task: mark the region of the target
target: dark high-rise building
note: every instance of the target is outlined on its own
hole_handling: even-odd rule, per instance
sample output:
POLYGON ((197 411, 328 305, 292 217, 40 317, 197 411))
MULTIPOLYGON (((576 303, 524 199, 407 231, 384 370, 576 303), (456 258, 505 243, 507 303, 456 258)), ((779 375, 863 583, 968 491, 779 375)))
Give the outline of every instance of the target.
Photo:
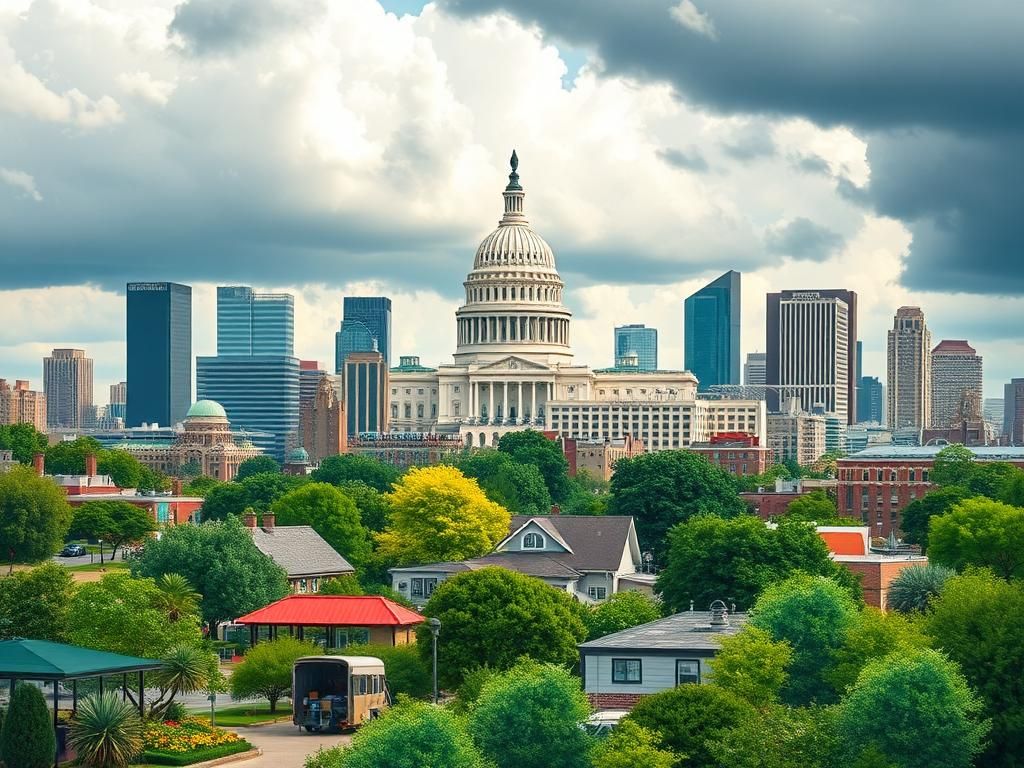
POLYGON ((386 297, 345 297, 343 301, 343 319, 339 330, 336 334, 336 349, 335 372, 340 374, 345 359, 351 352, 366 352, 379 351, 383 357, 386 367, 390 366, 391 354, 391 299, 386 297))
POLYGON ((1014 378, 1008 383, 1004 385, 1004 405, 1003 438, 1006 443, 1012 446, 1024 446, 1024 378, 1014 378))
POLYGON ((684 367, 697 377, 699 390, 706 390, 713 385, 740 384, 740 349, 741 293, 740 273, 730 270, 684 300, 684 367))
POLYGON ((642 371, 654 371, 658 369, 658 333, 656 329, 647 327, 643 324, 631 324, 615 327, 614 332, 615 353, 613 365, 618 366, 626 361, 635 359, 636 368, 642 371))
POLYGON ((387 432, 388 380, 389 370, 379 352, 353 352, 344 360, 343 379, 344 405, 349 436, 369 432, 387 432))
POLYGON ((127 284, 126 304, 127 320, 127 396, 125 402, 125 426, 136 427, 145 423, 169 426, 182 422, 192 402, 192 291, 190 286, 167 282, 136 282, 127 284))
POLYGON ((768 411, 779 411, 780 403, 794 397, 799 398, 802 410, 838 415, 849 424, 856 421, 857 370, 858 366, 856 293, 848 290, 789 290, 767 295, 766 329, 766 374, 768 411))
POLYGON ((860 377, 861 385, 858 389, 857 398, 857 423, 870 422, 881 424, 883 423, 884 410, 883 406, 885 401, 884 388, 878 377, 860 377))

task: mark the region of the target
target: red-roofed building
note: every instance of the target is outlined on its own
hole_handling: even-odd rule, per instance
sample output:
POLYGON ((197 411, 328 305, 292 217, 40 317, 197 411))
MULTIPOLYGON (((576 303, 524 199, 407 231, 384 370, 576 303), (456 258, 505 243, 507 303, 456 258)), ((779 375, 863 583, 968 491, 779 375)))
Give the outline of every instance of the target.
POLYGON ((865 603, 883 610, 887 608, 887 593, 892 582, 905 568, 925 565, 929 562, 926 557, 914 553, 893 554, 871 551, 868 527, 818 526, 817 531, 832 553, 834 559, 860 578, 865 603))
POLYGON ((344 647, 352 643, 369 643, 395 646, 415 642, 415 627, 425 620, 421 615, 381 596, 291 595, 250 613, 237 619, 236 623, 249 626, 253 645, 261 639, 277 639, 282 633, 304 640, 307 629, 315 628, 324 632, 326 648, 344 647))

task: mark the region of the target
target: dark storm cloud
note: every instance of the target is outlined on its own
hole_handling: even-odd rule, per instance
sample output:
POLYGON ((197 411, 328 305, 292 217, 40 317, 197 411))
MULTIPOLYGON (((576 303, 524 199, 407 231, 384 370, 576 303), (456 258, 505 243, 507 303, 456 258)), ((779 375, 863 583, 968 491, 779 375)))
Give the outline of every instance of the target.
POLYGON ((806 218, 799 217, 782 226, 770 229, 765 235, 765 244, 768 251, 801 260, 824 261, 843 247, 844 240, 841 235, 806 218))
POLYGON ((692 147, 687 150, 675 148, 666 148, 658 151, 658 155, 671 166, 678 168, 702 173, 708 170, 709 166, 706 160, 697 148, 692 147))
MULTIPOLYGON (((1024 237, 1019 210, 1024 112, 1024 46, 1020 43, 1024 20, 1024 4, 990 0, 951 2, 868 0, 822 3, 811 0, 698 0, 695 5, 715 34, 703 34, 674 20, 667 0, 514 0, 441 0, 442 7, 455 14, 474 15, 503 10, 555 38, 596 52, 608 74, 672 83, 686 100, 723 113, 803 116, 823 125, 849 124, 868 140, 873 181, 863 194, 881 214, 903 218, 915 235, 903 280, 910 287, 975 290, 997 293, 1024 293, 1024 237)), ((856 190, 839 190, 857 200, 856 190)))
POLYGON ((257 45, 272 37, 285 33, 308 22, 313 17, 320 15, 325 8, 323 0, 189 0, 177 6, 169 32, 180 37, 188 51, 203 55, 234 52, 242 48, 257 45))

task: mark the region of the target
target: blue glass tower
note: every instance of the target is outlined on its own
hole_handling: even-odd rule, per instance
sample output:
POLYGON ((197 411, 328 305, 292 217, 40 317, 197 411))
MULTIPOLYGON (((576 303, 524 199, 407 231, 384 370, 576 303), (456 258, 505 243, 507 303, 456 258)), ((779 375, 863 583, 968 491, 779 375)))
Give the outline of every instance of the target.
MULTIPOLYGON (((144 423, 170 426, 182 421, 192 402, 191 287, 168 282, 137 282, 126 284, 127 397, 121 414, 127 427, 138 427, 144 423)), ((112 404, 111 416, 119 414, 112 404)))
POLYGON ((711 385, 740 384, 740 318, 741 306, 740 273, 730 270, 687 298, 684 303, 684 366, 697 377, 699 390, 707 390, 711 385))
POLYGON ((391 299, 386 297, 345 297, 343 301, 343 318, 341 326, 336 335, 336 350, 335 373, 342 373, 345 358, 352 352, 366 352, 379 351, 384 359, 385 367, 390 366, 391 352, 391 299))
POLYGON ((294 298, 288 294, 263 294, 254 292, 252 288, 241 286, 230 286, 217 288, 217 356, 234 355, 275 355, 292 356, 294 347, 294 298))
POLYGON ((619 366, 621 361, 635 356, 639 370, 646 371, 654 371, 658 369, 658 334, 656 329, 647 327, 643 324, 630 324, 614 328, 615 356, 615 365, 619 366))

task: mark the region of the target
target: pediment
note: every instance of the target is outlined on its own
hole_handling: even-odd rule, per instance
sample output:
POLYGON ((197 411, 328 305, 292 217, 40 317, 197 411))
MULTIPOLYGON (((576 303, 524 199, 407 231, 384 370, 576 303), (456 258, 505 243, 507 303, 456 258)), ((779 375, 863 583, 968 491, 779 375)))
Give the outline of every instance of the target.
POLYGON ((554 371, 549 366, 522 358, 514 355, 509 356, 485 365, 480 365, 476 370, 477 372, 514 371, 518 370, 533 371, 554 371))

